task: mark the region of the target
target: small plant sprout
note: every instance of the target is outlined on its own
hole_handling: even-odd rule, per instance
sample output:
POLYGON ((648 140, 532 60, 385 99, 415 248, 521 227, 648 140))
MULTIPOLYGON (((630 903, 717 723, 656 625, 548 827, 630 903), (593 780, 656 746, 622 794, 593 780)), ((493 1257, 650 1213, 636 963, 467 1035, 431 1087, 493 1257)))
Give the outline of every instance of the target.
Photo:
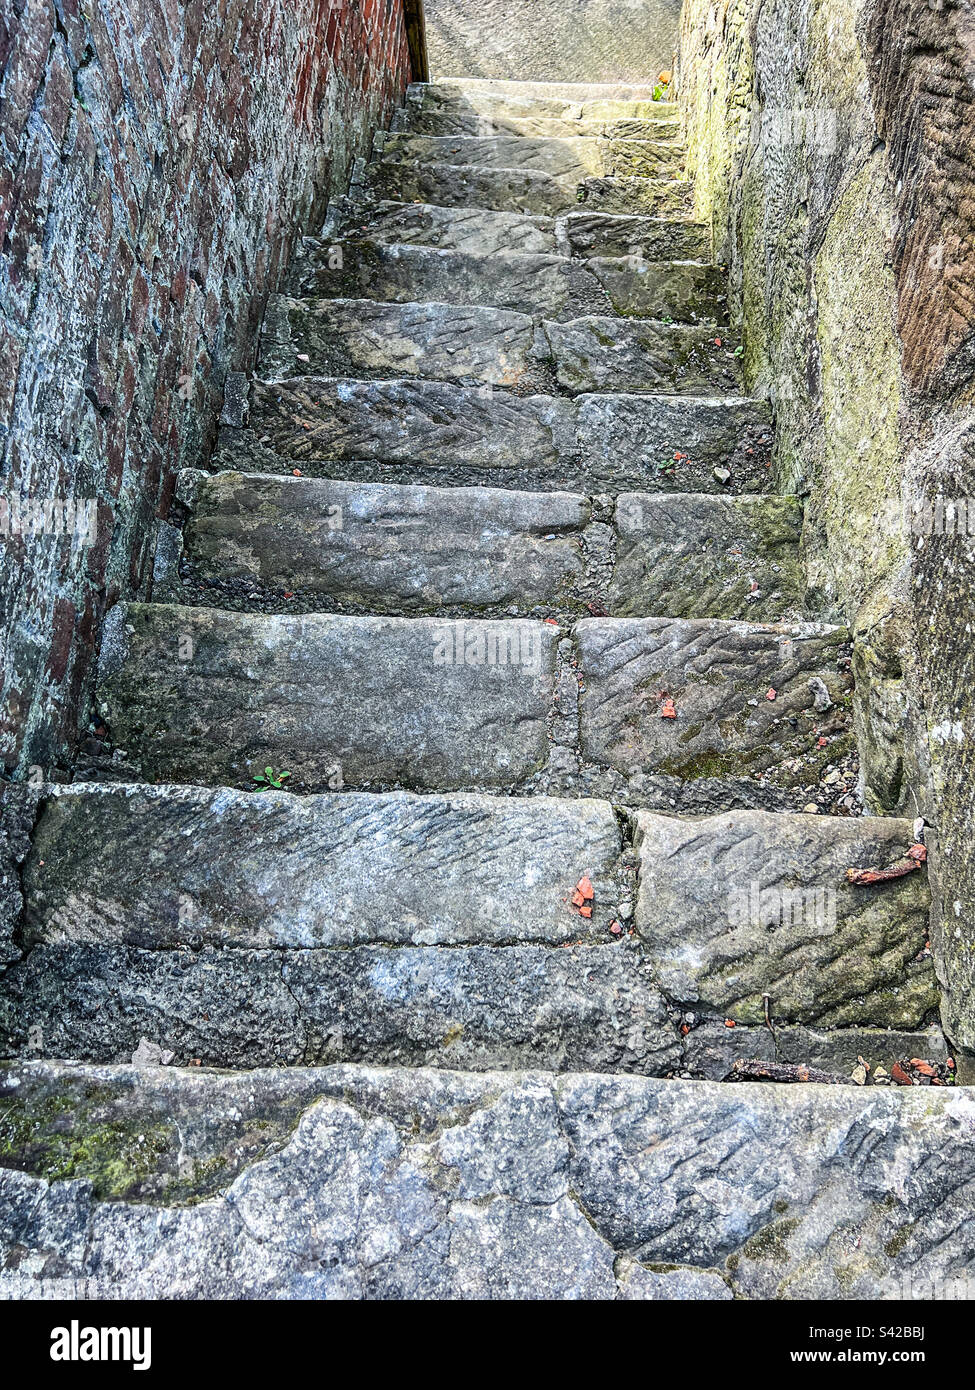
POLYGON ((254 775, 253 780, 258 790, 274 789, 279 790, 284 789, 284 784, 292 775, 290 771, 276 771, 273 767, 267 766, 262 773, 254 775))

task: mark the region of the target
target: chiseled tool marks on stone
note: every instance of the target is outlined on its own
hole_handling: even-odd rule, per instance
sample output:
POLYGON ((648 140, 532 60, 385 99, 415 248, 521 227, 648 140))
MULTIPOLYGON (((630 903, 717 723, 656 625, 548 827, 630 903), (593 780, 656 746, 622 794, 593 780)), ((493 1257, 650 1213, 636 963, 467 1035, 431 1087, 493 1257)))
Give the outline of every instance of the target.
POLYGON ((37 945, 7 972, 0 1008, 0 1052, 23 1051, 33 1030, 42 1032, 46 1051, 100 1063, 131 1059, 143 1037, 160 1044, 183 1066, 195 1058, 207 1066, 242 1068, 367 1061, 377 1065, 483 1070, 539 1067, 548 1070, 624 1071, 661 1076, 673 1070, 681 1058, 678 1032, 635 942, 606 940, 606 944, 416 947, 409 945, 303 950, 160 950, 69 942, 37 945))
POLYGON ((684 147, 679 141, 573 136, 562 138, 544 138, 517 135, 433 136, 421 134, 380 134, 376 138, 376 156, 384 163, 451 165, 512 170, 526 169, 580 182, 589 177, 601 178, 616 175, 651 177, 678 171, 683 161, 684 147))
POLYGON ((511 386, 517 383, 529 366, 534 342, 532 318, 503 310, 436 303, 383 304, 365 300, 298 300, 277 296, 268 306, 261 352, 261 370, 264 375, 290 375, 295 371, 353 378, 413 376, 511 386))
POLYGON ((560 240, 571 249, 571 254, 586 257, 620 257, 633 256, 653 262, 674 260, 709 261, 711 254, 711 231, 705 224, 684 219, 579 211, 566 214, 555 222, 560 240))
POLYGON ((714 1299, 725 1290, 756 1299, 898 1299, 913 1285, 964 1286, 974 1276, 975 1101, 967 1091, 687 1085, 636 1077, 386 1071, 349 1066, 240 1076, 23 1062, 0 1072, 5 1113, 49 1115, 55 1101, 59 1131, 83 1136, 91 1090, 100 1094, 107 1139, 104 1162, 81 1159, 77 1179, 48 1181, 62 1141, 43 1117, 32 1129, 38 1140, 20 1161, 32 1171, 0 1170, 0 1234, 5 1252, 36 1250, 43 1261, 9 1260, 0 1276, 5 1295, 29 1298, 53 1265, 64 1279, 87 1279, 121 1297, 613 1299, 660 1297, 661 1265, 668 1267, 671 1296, 714 1299), (112 1169, 112 1201, 93 1196, 89 1171, 104 1196, 105 1171, 122 1148, 133 1111, 157 1142, 127 1186, 112 1169), (225 1116, 233 1111, 250 1136, 243 1160, 231 1151, 225 1116))
MULTIPOLYGON (((767 405, 743 398, 596 394, 570 399, 541 395, 528 397, 422 380, 364 382, 307 378, 255 384, 252 389, 252 436, 264 454, 249 461, 255 471, 268 471, 276 457, 303 462, 365 461, 401 466, 412 481, 472 481, 475 471, 488 472, 498 485, 507 477, 518 479, 514 485, 532 487, 532 476, 557 475, 561 486, 595 485, 598 489, 650 488, 670 492, 718 492, 726 489, 713 475, 717 464, 730 470, 730 488, 750 492, 768 492, 773 483, 767 466, 772 432, 767 405), (456 475, 464 468, 472 471, 465 479, 456 475)), ((229 441, 224 435, 226 462, 242 466, 240 436, 229 441)))
POLYGON ((696 494, 627 493, 616 498, 617 555, 608 606, 614 615, 778 621, 801 618, 806 585, 799 553, 803 508, 798 498, 752 496, 720 497, 696 494))
POLYGON ((848 727, 848 676, 837 671, 837 659, 848 635, 845 629, 821 624, 769 625, 713 620, 646 619, 585 619, 574 627, 584 685, 580 706, 581 744, 585 757, 627 773, 635 767, 685 777, 714 777, 771 769, 815 745, 817 729, 837 731, 848 727), (818 714, 813 680, 822 683, 834 703, 831 709, 818 714), (665 698, 675 701, 676 719, 661 717, 665 698))
POLYGON ((197 574, 214 579, 249 578, 271 588, 310 591, 370 612, 424 613, 458 605, 480 610, 503 606, 531 609, 535 604, 572 603, 571 590, 585 577, 579 539, 590 514, 590 503, 581 495, 565 493, 528 493, 511 490, 363 484, 301 478, 224 473, 203 480, 184 537, 184 551, 197 574))
POLYGON ((445 945, 606 940, 606 930, 617 914, 620 829, 608 802, 358 793, 306 797, 190 787, 88 784, 59 789, 44 805, 24 871, 24 944, 67 941, 127 945, 158 950, 201 944, 290 949, 382 944, 445 945), (580 918, 568 901, 582 876, 592 879, 595 897, 591 922, 580 918))
POLYGON ((295 789, 331 786, 451 790, 471 786, 509 787, 542 764, 547 752, 546 720, 552 702, 557 631, 542 623, 523 620, 452 622, 431 618, 296 617, 232 614, 213 609, 134 604, 117 606, 106 621, 97 697, 117 743, 148 780, 242 783, 269 764, 292 772, 295 789))
POLYGON ((346 199, 330 210, 332 220, 321 241, 306 240, 300 266, 307 259, 326 263, 337 238, 365 236, 379 243, 426 245, 441 249, 483 255, 507 252, 554 254, 559 250, 554 219, 513 212, 492 211, 476 207, 444 207, 435 205, 385 201, 365 207, 346 199))
POLYGON ((694 393, 707 396, 724 393, 735 395, 740 389, 739 373, 731 344, 713 324, 688 325, 653 319, 632 319, 601 316, 584 316, 562 323, 544 322, 544 331, 552 353, 560 387, 575 394, 589 392, 632 392, 694 393))
POLYGON ((893 819, 839 818, 743 811, 689 821, 637 811, 635 821, 640 867, 636 923, 658 982, 670 999, 695 1010, 753 1025, 765 1022, 765 997, 774 1022, 816 1023, 835 1027, 869 1023, 882 1027, 913 1028, 937 1009, 938 997, 932 961, 925 948, 930 929, 930 893, 925 870, 889 884, 855 888, 845 878, 848 868, 882 867, 901 859, 914 838, 911 822, 893 819))
POLYGON ((306 378, 254 384, 252 415, 255 432, 265 446, 285 457, 301 460, 363 460, 443 469, 459 466, 513 471, 520 468, 552 469, 578 452, 576 404, 566 399, 544 396, 523 397, 436 382, 401 380, 366 382, 306 378))

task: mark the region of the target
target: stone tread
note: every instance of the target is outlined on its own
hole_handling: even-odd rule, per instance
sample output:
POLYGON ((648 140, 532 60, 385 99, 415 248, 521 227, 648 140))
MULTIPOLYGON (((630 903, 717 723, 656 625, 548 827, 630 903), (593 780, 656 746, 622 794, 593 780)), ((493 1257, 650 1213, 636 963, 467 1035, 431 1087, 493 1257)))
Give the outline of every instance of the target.
POLYGON ((675 139, 656 140, 583 136, 552 138, 520 136, 442 136, 379 133, 376 138, 374 158, 383 163, 451 165, 508 170, 530 170, 580 182, 586 179, 618 176, 664 177, 675 174, 683 162, 683 144, 675 139))
POLYGON ((290 273, 292 295, 333 299, 366 299, 391 303, 433 302, 509 310, 523 314, 565 319, 592 313, 644 317, 668 317, 678 320, 723 320, 727 311, 723 276, 716 268, 691 262, 650 262, 635 258, 594 257, 584 267, 567 257, 505 250, 479 254, 409 244, 381 243, 363 239, 343 241, 339 265, 332 245, 308 249, 290 273))
POLYGON ((416 378, 375 382, 309 376, 252 384, 249 432, 225 429, 217 466, 265 472, 332 463, 347 477, 351 464, 375 464, 372 480, 435 482, 565 490, 648 489, 672 492, 724 492, 727 486, 714 477, 716 467, 728 471, 730 490, 761 494, 772 489, 770 466, 771 422, 767 403, 742 397, 706 397, 635 394, 585 394, 572 400, 543 394, 524 396, 416 378))
MULTIPOLYGON (((535 610, 584 613, 587 602, 599 602, 611 616, 701 616, 769 621, 803 616, 803 589, 799 561, 802 509, 798 499, 633 493, 619 495, 612 510, 581 494, 457 487, 441 488, 228 473, 210 476, 190 471, 180 477, 178 492, 191 511, 182 536, 187 578, 223 586, 229 599, 241 597, 241 583, 258 586, 260 600, 286 593, 299 602, 387 614, 444 613, 458 609, 517 616, 535 610)), ((211 602, 225 607, 215 589, 211 602)))
POLYGON ((588 211, 661 217, 686 216, 690 214, 691 186, 688 180, 624 175, 590 176, 575 181, 532 169, 512 170, 488 166, 380 161, 367 166, 355 193, 374 201, 420 202, 449 207, 469 207, 551 217, 576 210, 584 203, 588 211))
POLYGON ((259 366, 264 378, 289 378, 300 373, 362 379, 415 377, 507 389, 531 389, 549 381, 549 369, 559 387, 573 395, 604 391, 735 396, 741 388, 733 341, 711 323, 669 323, 664 320, 587 315, 562 323, 542 319, 537 332, 532 316, 503 309, 434 302, 379 303, 366 299, 329 299, 276 296, 268 305, 259 366))
POLYGON ((965 1290, 975 1268, 972 1222, 975 1102, 967 1091, 834 1087, 771 1087, 664 1081, 632 1076, 444 1073, 341 1066, 232 1076, 199 1071, 30 1062, 0 1071, 6 1158, 0 1174, 0 1287, 6 1297, 32 1298, 51 1275, 123 1298, 556 1299, 898 1300, 919 1286, 965 1290), (143 1159, 131 1161, 133 1123, 153 1142, 143 1159), (86 1139, 96 1123, 102 1144, 93 1152, 86 1139))

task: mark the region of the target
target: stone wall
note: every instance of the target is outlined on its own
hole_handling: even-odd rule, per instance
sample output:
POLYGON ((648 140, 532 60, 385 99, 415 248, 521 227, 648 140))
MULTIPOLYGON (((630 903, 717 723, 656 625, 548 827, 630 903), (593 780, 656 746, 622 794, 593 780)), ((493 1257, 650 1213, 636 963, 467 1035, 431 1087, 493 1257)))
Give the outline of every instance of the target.
POLYGON ((858 722, 868 807, 877 812, 923 813, 941 832, 934 868, 941 892, 933 942, 946 995, 946 1025, 958 1045, 975 1049, 975 792, 973 788, 975 583, 975 457, 975 9, 964 0, 684 0, 679 70, 699 216, 712 223, 719 252, 730 264, 735 310, 745 336, 748 385, 775 401, 778 429, 777 464, 781 486, 806 496, 806 556, 824 614, 845 619, 857 629, 858 722))
POLYGON ((539 81, 648 83, 662 70, 671 68, 676 47, 680 0, 424 0, 432 77, 463 76, 539 81))
POLYGON ((400 0, 11 0, 0 15, 0 320, 0 754, 8 771, 39 767, 49 777, 67 762, 85 708, 102 614, 118 597, 148 593, 157 521, 167 514, 177 469, 200 462, 210 448, 227 371, 249 367, 264 300, 278 282, 296 237, 320 222, 328 192, 344 187, 354 155, 367 152, 374 129, 385 124, 410 75, 400 0))

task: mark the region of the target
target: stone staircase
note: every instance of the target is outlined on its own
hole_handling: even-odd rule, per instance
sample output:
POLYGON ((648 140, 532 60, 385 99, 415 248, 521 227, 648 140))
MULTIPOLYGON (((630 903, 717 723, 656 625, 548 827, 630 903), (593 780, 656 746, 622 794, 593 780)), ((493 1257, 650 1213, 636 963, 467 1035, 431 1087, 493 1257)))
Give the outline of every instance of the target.
POLYGON ((182 475, 178 516, 151 603, 117 605, 106 623, 98 692, 101 719, 73 784, 19 790, 20 847, 5 872, 22 900, 0 994, 0 1178, 0 1289, 27 1297, 53 1279, 105 1297, 672 1298, 901 1297, 907 1280, 948 1277, 975 1254, 964 1212, 975 1108, 952 1083, 928 938, 929 895, 924 868, 864 886, 847 872, 905 866, 915 826, 858 814, 848 632, 809 610, 801 558, 801 501, 774 494, 768 407, 743 395, 721 272, 689 207, 676 109, 637 89, 463 81, 418 87, 267 313, 256 380, 231 382, 213 472, 182 475), (742 1085, 742 1066, 813 1069, 834 1085, 742 1085), (927 1092, 876 1084, 915 1058, 927 1092))

